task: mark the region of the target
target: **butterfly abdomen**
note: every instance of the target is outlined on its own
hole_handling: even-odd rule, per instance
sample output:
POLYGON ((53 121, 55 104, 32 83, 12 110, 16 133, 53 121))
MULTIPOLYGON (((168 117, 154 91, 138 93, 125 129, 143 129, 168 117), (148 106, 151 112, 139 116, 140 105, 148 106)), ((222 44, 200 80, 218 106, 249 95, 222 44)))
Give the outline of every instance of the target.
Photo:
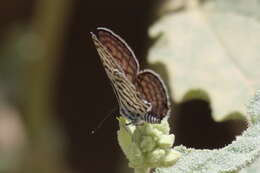
POLYGON ((161 122, 161 120, 162 119, 158 118, 159 117, 152 114, 148 113, 149 114, 144 115, 143 120, 146 122, 154 124, 157 124, 161 122))

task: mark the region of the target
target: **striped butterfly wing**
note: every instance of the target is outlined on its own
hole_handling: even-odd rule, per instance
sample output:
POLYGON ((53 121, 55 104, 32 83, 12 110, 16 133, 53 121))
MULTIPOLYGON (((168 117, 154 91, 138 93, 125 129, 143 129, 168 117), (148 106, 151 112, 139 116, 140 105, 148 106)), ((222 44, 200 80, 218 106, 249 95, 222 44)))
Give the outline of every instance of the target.
POLYGON ((124 73, 123 69, 120 66, 110 53, 106 47, 101 43, 94 33, 91 33, 92 37, 92 39, 99 55, 105 70, 110 79, 112 78, 113 74, 113 70, 117 70, 121 72, 122 73, 124 73))
POLYGON ((134 81, 139 71, 139 64, 135 56, 135 55, 131 49, 124 40, 110 30, 105 28, 97 28, 97 37, 98 39, 110 54, 111 56, 117 63, 122 69, 127 78, 132 82, 134 81))
POLYGON ((116 70, 113 74, 114 75, 112 81, 114 88, 116 95, 117 93, 117 98, 119 98, 119 101, 121 105, 120 110, 121 108, 121 112, 123 112, 123 115, 130 119, 135 119, 130 117, 135 116, 135 114, 141 115, 145 115, 147 112, 151 110, 151 104, 145 101, 144 100, 142 96, 136 89, 136 88, 123 74, 116 70))
POLYGON ((108 76, 111 81, 113 88, 118 100, 121 109, 125 116, 130 119, 134 119, 132 116, 136 114, 144 115, 147 111, 151 109, 151 105, 143 100, 143 98, 139 92, 137 92, 136 88, 133 83, 137 76, 139 69, 139 65, 132 51, 122 39, 111 31, 107 29, 103 28, 98 28, 98 35, 91 33, 93 41, 100 56, 103 65, 108 76))
POLYGON ((144 99, 151 103, 152 106, 151 115, 156 117, 157 118, 161 119, 168 115, 170 110, 170 102, 166 88, 163 82, 157 74, 150 70, 144 70, 137 75, 137 79, 136 80, 135 85, 138 91, 143 95, 144 99))

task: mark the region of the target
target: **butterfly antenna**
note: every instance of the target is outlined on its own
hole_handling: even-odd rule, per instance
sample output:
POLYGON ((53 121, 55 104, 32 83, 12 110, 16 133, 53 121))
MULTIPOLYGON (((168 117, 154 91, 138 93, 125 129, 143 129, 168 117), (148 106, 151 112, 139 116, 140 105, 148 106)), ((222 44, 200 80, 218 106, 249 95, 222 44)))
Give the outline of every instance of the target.
POLYGON ((105 118, 101 120, 95 129, 91 131, 91 134, 97 133, 95 132, 100 129, 105 121, 110 117, 112 116, 110 115, 114 115, 113 114, 116 110, 117 108, 116 107, 112 109, 109 114, 108 114, 104 117, 105 118))

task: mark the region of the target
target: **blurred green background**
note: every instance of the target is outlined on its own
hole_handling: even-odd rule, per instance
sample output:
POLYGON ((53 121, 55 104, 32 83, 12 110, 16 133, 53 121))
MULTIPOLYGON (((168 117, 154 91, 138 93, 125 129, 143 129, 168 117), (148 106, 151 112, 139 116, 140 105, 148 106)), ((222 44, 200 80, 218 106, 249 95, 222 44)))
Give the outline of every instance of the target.
MULTIPOLYGON (((94 135, 90 133, 107 114, 117 107, 117 102, 88 32, 94 31, 96 27, 101 26, 109 28, 125 39, 135 52, 143 68, 148 67, 145 62, 147 51, 152 42, 147 35, 148 28, 155 20, 156 9, 161 2, 153 0, 142 0, 123 1, 117 0, 105 1, 98 0, 94 1, 74 0, 30 0, 24 1, 11 0, 0 2, 0 172, 22 172, 54 173, 75 172, 79 173, 88 172, 122 172, 127 167, 127 163, 117 143, 116 134, 118 124, 114 116, 108 119, 94 135)), ((245 123, 237 121, 233 122, 215 123, 210 116, 210 111, 208 103, 196 100, 175 107, 171 121, 173 126, 172 130, 176 136, 176 145, 183 144, 189 147, 202 148, 217 148, 222 147, 232 141, 236 135, 245 127, 245 123), (209 135, 213 133, 217 136, 209 135)))

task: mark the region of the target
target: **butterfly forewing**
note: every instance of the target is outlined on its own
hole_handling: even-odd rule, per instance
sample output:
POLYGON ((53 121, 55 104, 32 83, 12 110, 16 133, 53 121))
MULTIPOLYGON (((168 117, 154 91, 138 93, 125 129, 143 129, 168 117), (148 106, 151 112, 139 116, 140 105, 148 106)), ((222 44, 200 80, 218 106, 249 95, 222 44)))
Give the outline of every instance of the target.
POLYGON ((138 93, 134 85, 130 79, 126 77, 125 72, 121 67, 117 60, 113 57, 107 47, 104 46, 96 36, 95 34, 91 33, 92 34, 92 38, 100 57, 105 70, 108 76, 111 81, 112 86, 117 97, 118 103, 119 101, 120 110, 121 114, 123 111, 123 115, 130 119, 134 119, 135 115, 143 115, 150 110, 151 110, 151 104, 147 102, 142 98, 140 93, 138 93))
POLYGON ((97 38, 95 34, 91 33, 92 34, 92 38, 97 50, 100 57, 103 65, 110 79, 111 74, 112 76, 112 71, 116 69, 117 70, 121 72, 122 73, 123 73, 123 69, 121 67, 112 56, 109 52, 107 48, 104 46, 103 45, 97 38))
MULTIPOLYGON (((151 104, 147 102, 145 102, 139 92, 137 92, 136 88, 123 74, 118 71, 115 70, 113 74, 114 75, 112 80, 111 80, 118 98, 122 109, 125 109, 124 112, 132 112, 132 114, 137 114, 142 115, 146 114, 150 109, 151 111, 151 104)), ((126 115, 128 118, 132 115, 126 115)))
POLYGON ((139 70, 139 65, 137 60, 133 52, 130 47, 126 44, 124 40, 122 39, 117 35, 111 31, 105 28, 98 28, 98 31, 97 36, 99 40, 102 44, 108 51, 114 59, 120 65, 124 72, 126 76, 130 81, 134 81, 139 70))
POLYGON ((168 115, 170 109, 169 100, 166 88, 163 83, 159 76, 154 73, 154 72, 150 70, 146 70, 144 71, 139 73, 137 77, 137 79, 135 83, 137 90, 143 95, 144 99, 151 103, 152 104, 152 108, 151 113, 153 115, 159 116, 161 119, 167 115, 168 115))

